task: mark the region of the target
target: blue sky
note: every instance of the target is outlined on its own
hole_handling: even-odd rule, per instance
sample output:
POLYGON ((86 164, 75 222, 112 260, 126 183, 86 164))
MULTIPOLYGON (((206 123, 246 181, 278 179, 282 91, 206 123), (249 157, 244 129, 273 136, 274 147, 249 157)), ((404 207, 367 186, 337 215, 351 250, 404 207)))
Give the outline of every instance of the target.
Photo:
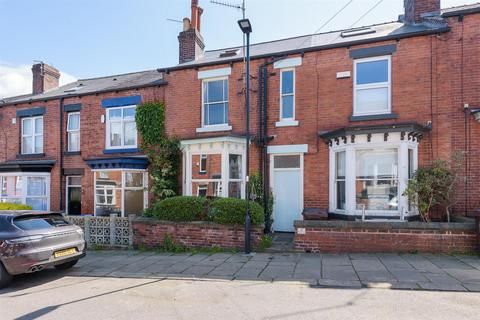
MULTIPOLYGON (((0 0, 0 97, 21 93, 30 88, 30 79, 24 79, 23 83, 16 85, 20 77, 29 77, 29 67, 35 59, 54 65, 64 73, 62 83, 76 78, 85 78, 144 70, 174 65, 178 58, 178 45, 177 36, 183 26, 179 23, 169 22, 167 18, 180 20, 190 14, 190 0, 0 0)), ((252 42, 260 42, 312 33, 350 0, 246 0, 247 14, 253 25, 252 42)), ((204 12, 202 19, 202 30, 207 50, 238 45, 243 39, 236 22, 241 16, 240 11, 211 4, 209 0, 199 0, 204 12)), ((321 32, 348 27, 379 0, 354 0, 344 11, 324 28, 321 32)), ((356 25, 358 26, 395 20, 403 11, 403 0, 385 0, 356 25)), ((477 2, 466 0, 442 0, 442 8, 477 2)), ((238 4, 241 0, 223 0, 238 4)))

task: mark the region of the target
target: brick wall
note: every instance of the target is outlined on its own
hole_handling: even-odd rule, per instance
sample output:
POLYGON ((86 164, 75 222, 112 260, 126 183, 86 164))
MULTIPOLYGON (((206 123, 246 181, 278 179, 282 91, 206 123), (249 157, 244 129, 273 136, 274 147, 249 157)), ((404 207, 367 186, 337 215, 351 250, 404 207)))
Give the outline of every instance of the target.
POLYGON ((308 252, 319 252, 340 253, 344 252, 355 253, 410 253, 414 252, 435 253, 467 253, 476 252, 478 247, 477 236, 474 224, 462 224, 433 223, 428 226, 424 224, 415 222, 392 224, 388 224, 368 222, 364 223, 357 222, 335 221, 324 222, 320 221, 296 222, 296 230, 294 243, 296 248, 308 252))
MULTIPOLYGON (((150 248, 157 248, 163 246, 165 237, 167 234, 171 236, 175 243, 184 245, 189 248, 199 248, 218 247, 226 249, 230 249, 234 248, 241 249, 244 245, 244 226, 224 225, 206 222, 200 222, 178 223, 140 218, 133 221, 133 226, 134 240, 133 238, 134 247, 144 246, 150 248)), ((251 234, 252 236, 251 240, 252 246, 258 246, 263 233, 263 228, 259 227, 254 227, 251 234)))

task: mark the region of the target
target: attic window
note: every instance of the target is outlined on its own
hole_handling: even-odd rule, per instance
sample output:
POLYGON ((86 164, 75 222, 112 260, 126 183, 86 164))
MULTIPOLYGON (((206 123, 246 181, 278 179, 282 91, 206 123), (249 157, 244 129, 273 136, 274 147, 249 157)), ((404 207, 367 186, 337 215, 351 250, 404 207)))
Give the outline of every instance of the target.
POLYGON ((65 90, 64 92, 75 92, 79 90, 85 85, 82 84, 80 84, 75 87, 65 90))
POLYGON ((233 49, 229 50, 225 50, 224 52, 220 53, 219 57, 221 58, 223 57, 227 57, 236 56, 238 54, 239 50, 240 49, 233 49))
POLYGON ((376 30, 372 29, 369 27, 365 27, 363 28, 359 28, 341 32, 341 37, 344 38, 362 35, 374 33, 376 33, 376 30))

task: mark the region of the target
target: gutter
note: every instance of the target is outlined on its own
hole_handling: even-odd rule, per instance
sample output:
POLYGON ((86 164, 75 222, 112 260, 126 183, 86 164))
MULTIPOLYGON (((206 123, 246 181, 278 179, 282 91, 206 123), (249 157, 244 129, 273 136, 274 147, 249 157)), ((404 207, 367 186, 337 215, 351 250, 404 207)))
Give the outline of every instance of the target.
POLYGON ((0 108, 8 106, 28 103, 43 102, 54 100, 62 98, 72 98, 95 95, 105 93, 112 92, 127 91, 125 90, 139 89, 151 87, 158 87, 163 86, 168 84, 167 81, 158 82, 154 84, 149 84, 133 86, 123 87, 119 88, 105 89, 97 91, 76 94, 58 95, 50 97, 33 99, 27 100, 20 100, 13 102, 2 104, 0 104, 0 108))
MULTIPOLYGON (((295 54, 302 54, 308 52, 318 51, 352 46, 355 45, 367 44, 390 40, 398 40, 406 38, 450 32, 451 28, 447 26, 436 29, 426 30, 397 35, 389 35, 375 38, 358 40, 346 42, 318 46, 306 48, 282 51, 272 53, 257 55, 251 57, 252 60, 290 55, 295 54)), ((160 72, 164 72, 168 74, 169 72, 174 71, 219 65, 226 64, 230 64, 236 62, 242 62, 244 58, 241 57, 232 59, 217 61, 186 65, 180 65, 168 68, 162 68, 156 69, 160 72)))
POLYGON ((441 17, 450 17, 468 15, 473 14, 480 13, 480 7, 475 7, 477 8, 470 8, 459 10, 447 12, 441 14, 441 17))

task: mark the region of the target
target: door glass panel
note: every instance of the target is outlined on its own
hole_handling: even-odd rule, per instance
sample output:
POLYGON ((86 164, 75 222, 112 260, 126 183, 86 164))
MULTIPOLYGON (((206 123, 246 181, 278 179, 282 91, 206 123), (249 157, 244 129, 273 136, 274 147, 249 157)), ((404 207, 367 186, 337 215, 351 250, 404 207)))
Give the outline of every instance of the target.
POLYGON ((124 207, 125 215, 132 214, 139 214, 143 211, 144 207, 144 194, 143 190, 125 190, 124 195, 125 198, 124 203, 124 207))
POLYGON ((285 155, 283 156, 274 156, 274 168, 278 169, 285 168, 300 168, 300 155, 285 155))
POLYGON ((143 186, 143 173, 141 172, 132 172, 126 171, 125 174, 125 187, 137 187, 142 188, 143 186))
POLYGON ((81 213, 81 187, 68 187, 68 200, 67 198, 68 204, 68 214, 71 215, 80 215, 81 213))

